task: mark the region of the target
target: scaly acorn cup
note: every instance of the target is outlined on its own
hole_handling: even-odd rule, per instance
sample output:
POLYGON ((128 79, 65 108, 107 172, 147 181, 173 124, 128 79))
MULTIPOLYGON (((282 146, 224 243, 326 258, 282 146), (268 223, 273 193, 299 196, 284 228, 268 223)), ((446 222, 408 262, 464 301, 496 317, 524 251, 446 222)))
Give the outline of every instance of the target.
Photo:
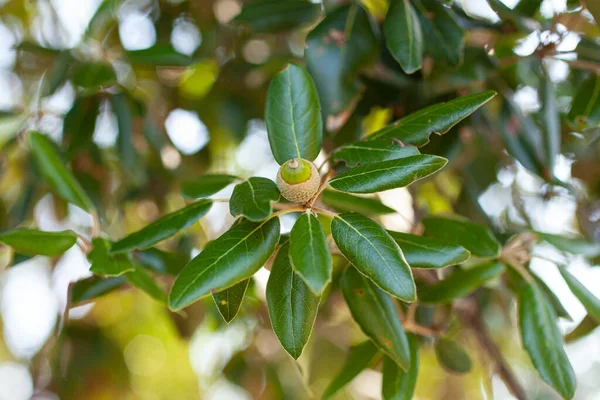
POLYGON ((280 168, 277 177, 277 185, 282 196, 289 201, 297 203, 304 203, 308 201, 315 195, 319 188, 320 184, 320 175, 315 165, 310 161, 300 158, 294 158, 284 163, 280 168))

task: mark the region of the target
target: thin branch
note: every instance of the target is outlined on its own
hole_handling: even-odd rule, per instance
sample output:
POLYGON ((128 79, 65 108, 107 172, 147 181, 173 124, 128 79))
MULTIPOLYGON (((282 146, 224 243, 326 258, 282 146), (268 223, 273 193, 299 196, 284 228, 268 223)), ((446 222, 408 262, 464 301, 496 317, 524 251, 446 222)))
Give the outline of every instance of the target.
POLYGON ((306 208, 303 204, 299 206, 294 206, 283 209, 277 212, 272 214, 271 218, 278 217, 285 214, 293 212, 302 212, 306 210, 306 208))
POLYGON ((321 214, 334 218, 337 214, 328 210, 322 208, 316 207, 315 207, 310 208, 315 211, 320 214, 321 214))

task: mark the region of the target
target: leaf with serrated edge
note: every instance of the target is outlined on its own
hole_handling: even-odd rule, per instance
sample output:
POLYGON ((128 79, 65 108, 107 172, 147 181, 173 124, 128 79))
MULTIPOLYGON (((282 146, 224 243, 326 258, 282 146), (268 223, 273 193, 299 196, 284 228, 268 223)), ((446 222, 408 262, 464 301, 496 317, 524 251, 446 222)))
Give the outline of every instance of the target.
POLYGON ((92 240, 93 250, 88 254, 88 258, 91 263, 90 269, 91 273, 108 276, 118 276, 134 269, 134 265, 128 258, 126 254, 117 254, 113 255, 109 254, 110 248, 110 243, 106 239, 97 237, 92 240))
POLYGON ((418 148, 411 146, 402 147, 399 143, 395 142, 391 139, 383 139, 379 140, 375 140, 356 142, 343 146, 333 154, 336 161, 344 161, 350 168, 360 164, 383 161, 407 157, 420 154, 418 148))
POLYGON ((260 177, 253 177, 235 186, 229 203, 230 209, 230 213, 234 216, 244 215, 248 219, 252 221, 261 221, 269 217, 272 212, 272 202, 277 202, 280 198, 280 194, 276 184, 269 179, 260 177))
POLYGON ((247 279, 229 288, 212 294, 213 299, 223 319, 228 323, 232 321, 238 313, 240 309, 250 280, 247 279))

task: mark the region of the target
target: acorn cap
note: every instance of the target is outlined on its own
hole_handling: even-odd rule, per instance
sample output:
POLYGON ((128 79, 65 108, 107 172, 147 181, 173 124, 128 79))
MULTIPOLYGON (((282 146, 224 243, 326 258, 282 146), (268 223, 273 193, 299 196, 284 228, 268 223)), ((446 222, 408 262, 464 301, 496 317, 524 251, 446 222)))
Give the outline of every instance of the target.
POLYGON ((297 203, 304 203, 308 201, 315 195, 319 188, 321 179, 318 171, 315 165, 311 162, 307 160, 299 158, 295 158, 284 163, 280 168, 277 177, 277 185, 282 196, 289 201, 297 203))

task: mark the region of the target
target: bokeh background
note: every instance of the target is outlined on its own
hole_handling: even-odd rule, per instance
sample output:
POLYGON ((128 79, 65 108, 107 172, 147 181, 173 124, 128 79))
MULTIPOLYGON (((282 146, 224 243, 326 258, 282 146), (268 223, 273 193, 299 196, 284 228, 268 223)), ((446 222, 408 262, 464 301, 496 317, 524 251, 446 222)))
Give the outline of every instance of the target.
MULTIPOLYGON (((135 120, 134 152, 146 160, 143 168, 134 161, 128 171, 96 168, 96 161, 73 155, 74 163, 93 164, 84 170, 97 178, 86 186, 110 177, 110 184, 94 188, 98 196, 111 197, 122 206, 106 211, 107 230, 117 237, 146 225, 161 213, 181 207, 185 202, 171 182, 209 172, 275 178, 278 166, 271 156, 262 115, 265 89, 272 74, 291 56, 301 58, 309 26, 281 36, 243 34, 229 22, 242 10, 239 0, 134 0, 103 2, 99 0, 0 0, 0 146, 10 141, 16 131, 38 129, 60 143, 71 129, 86 130, 109 167, 121 156, 118 149, 119 111, 112 101, 99 97, 99 109, 74 122, 64 118, 79 100, 78 89, 55 75, 74 61, 63 50, 72 49, 76 59, 103 59, 112 63, 119 83, 145 104, 146 117, 135 120), (135 67, 122 60, 119 52, 153 48, 157 45, 171 46, 182 59, 193 56, 198 62, 186 67, 135 67), (50 82, 57 85, 49 96, 45 91, 50 82), (109 6, 108 18, 97 13, 109 6)), ((340 293, 333 293, 322 309, 312 339, 297 364, 283 351, 272 331, 263 298, 269 271, 261 270, 253 280, 240 315, 229 326, 223 323, 210 299, 190 308, 186 315, 174 314, 137 289, 123 290, 69 311, 67 323, 63 319, 69 283, 91 276, 88 261, 79 247, 74 247, 58 260, 36 257, 9 267, 10 253, 1 247, 0 292, 0 400, 51 399, 306 399, 321 393, 344 362, 347 347, 365 338, 353 324, 340 293)), ((562 234, 577 234, 577 203, 567 190, 548 198, 546 184, 513 161, 493 166, 495 176, 476 201, 498 228, 520 221, 523 208, 536 230, 562 234), (514 205, 514 188, 525 194, 522 204, 514 205)), ((29 190, 36 179, 23 156, 27 151, 15 144, 1 148, 0 194, 4 227, 24 220, 45 230, 71 229, 88 233, 93 223, 89 214, 50 195, 29 190)), ((440 368, 431 349, 423 351, 417 391, 417 399, 511 399, 502 381, 490 376, 490 367, 478 353, 475 339, 465 330, 459 339, 473 353, 474 370, 465 376, 451 375, 440 368)), ((414 219, 413 201, 433 212, 451 211, 463 183, 458 175, 448 171, 419 187, 418 200, 406 189, 385 192, 380 198, 399 213, 380 218, 389 229, 409 230, 414 219)), ((544 257, 532 260, 532 269, 553 289, 574 319, 558 321, 564 333, 577 326, 587 313, 566 287, 551 259, 565 264, 591 290, 600 296, 600 272, 581 257, 564 255, 549 245, 538 245, 533 252, 544 257)), ((539 381, 520 345, 518 334, 514 328, 515 304, 508 304, 509 310, 488 311, 486 320, 519 379, 540 400, 556 396, 539 381)), ((578 399, 600 399, 600 332, 596 332, 565 347, 579 379, 578 399)), ((206 217, 166 245, 193 256, 209 241, 225 231, 233 221, 226 203, 216 203, 206 217)), ((380 399, 381 373, 366 369, 336 399, 380 399)), ((541 108, 535 87, 520 84, 513 97, 524 114, 535 113, 541 108)), ((527 57, 553 32, 538 31, 514 41, 513 54, 527 57)), ((492 23, 499 19, 484 0, 462 0, 461 5, 467 14, 492 23)), ((375 107, 359 127, 364 132, 375 131, 393 119, 392 110, 375 107)), ((567 154, 560 157, 555 173, 562 181, 578 185, 571 175, 573 159, 567 154)), ((567 10, 566 0, 543 0, 539 12, 548 19, 567 10)), ((548 65, 553 82, 563 82, 571 72, 568 63, 554 59, 548 65)), ((574 51, 581 38, 575 33, 567 33, 560 43, 562 52, 574 51)), ((365 5, 376 13, 385 7, 385 0, 363 0, 365 5)), ((283 232, 290 231, 294 216, 283 217, 283 232)), ((231 192, 231 186, 212 197, 225 199, 231 192)), ((504 0, 510 8, 518 1, 504 0)))

